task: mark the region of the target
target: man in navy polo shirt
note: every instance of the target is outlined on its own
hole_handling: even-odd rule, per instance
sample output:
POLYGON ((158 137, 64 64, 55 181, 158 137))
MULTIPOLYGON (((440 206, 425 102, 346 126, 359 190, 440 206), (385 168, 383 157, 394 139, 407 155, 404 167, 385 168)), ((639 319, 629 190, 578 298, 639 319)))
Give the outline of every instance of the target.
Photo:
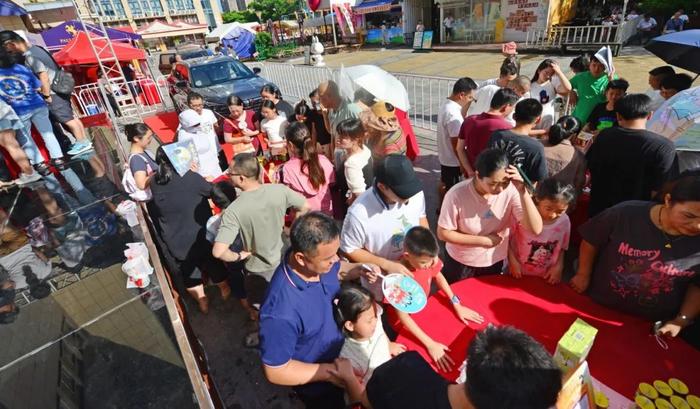
MULTIPOLYGON (((298 218, 292 225, 290 234, 291 248, 272 277, 266 297, 260 312, 260 345, 265 376, 273 384, 293 386, 307 409, 332 409, 345 407, 342 389, 333 385, 341 382, 330 373, 335 369, 334 360, 338 357, 344 338, 333 317, 333 300, 340 288, 340 280, 355 280, 366 271, 361 264, 354 264, 340 261, 337 255, 340 243, 340 231, 334 220, 321 212, 312 212, 298 218)), ((379 267, 371 266, 378 273, 379 267)))

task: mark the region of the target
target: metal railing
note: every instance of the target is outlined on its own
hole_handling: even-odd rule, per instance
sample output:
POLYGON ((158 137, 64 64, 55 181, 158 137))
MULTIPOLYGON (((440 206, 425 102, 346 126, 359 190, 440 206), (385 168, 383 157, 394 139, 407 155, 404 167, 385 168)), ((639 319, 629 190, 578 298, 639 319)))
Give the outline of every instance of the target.
MULTIPOLYGON (((122 116, 141 116, 153 114, 166 109, 169 98, 165 100, 164 95, 167 96, 167 88, 164 94, 159 83, 149 78, 130 81, 115 86, 112 91, 113 101, 105 100, 100 90, 98 83, 92 83, 76 86, 72 95, 73 109, 76 117, 80 118, 109 112, 108 103, 112 106, 113 110, 118 106, 122 116), (119 100, 123 87, 128 87, 137 100, 137 104, 130 106, 127 108, 119 107, 119 100)), ((127 93, 126 88, 123 93, 127 93)))
MULTIPOLYGON (((392 73, 404 86, 408 93, 410 105, 409 116, 413 126, 433 131, 437 129, 437 113, 441 104, 450 94, 456 78, 425 76, 401 73, 392 73)), ((303 99, 308 99, 308 94, 322 82, 337 78, 339 70, 326 67, 315 67, 282 63, 254 62, 246 64, 251 68, 260 68, 262 77, 276 84, 279 88, 285 100, 293 102, 303 99)))
POLYGON ((542 29, 529 30, 526 35, 525 44, 526 48, 561 48, 567 45, 608 44, 622 44, 635 33, 637 20, 631 20, 618 25, 599 25, 577 26, 559 26, 542 29))

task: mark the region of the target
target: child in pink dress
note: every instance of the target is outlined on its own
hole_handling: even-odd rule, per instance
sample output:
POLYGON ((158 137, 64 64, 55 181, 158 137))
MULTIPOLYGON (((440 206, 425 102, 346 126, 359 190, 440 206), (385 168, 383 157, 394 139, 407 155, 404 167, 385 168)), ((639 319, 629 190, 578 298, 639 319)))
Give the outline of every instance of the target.
POLYGON ((563 254, 568 248, 570 233, 570 221, 566 213, 575 196, 575 188, 571 185, 563 183, 555 179, 548 179, 538 184, 535 194, 535 203, 543 221, 543 231, 537 236, 524 229, 518 222, 514 227, 510 242, 508 258, 510 274, 519 279, 522 275, 530 275, 542 277, 552 285, 560 282, 564 264, 564 258, 563 254))

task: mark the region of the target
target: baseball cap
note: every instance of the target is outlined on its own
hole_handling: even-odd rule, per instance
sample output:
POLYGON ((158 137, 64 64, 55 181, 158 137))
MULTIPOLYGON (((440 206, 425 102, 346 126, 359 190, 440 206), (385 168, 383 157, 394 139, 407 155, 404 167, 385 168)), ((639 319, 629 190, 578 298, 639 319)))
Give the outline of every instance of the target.
POLYGON ((418 178, 413 168, 411 161, 404 155, 388 155, 380 162, 375 170, 375 175, 376 181, 381 183, 389 188, 400 198, 405 200, 411 198, 422 190, 422 184, 418 178))

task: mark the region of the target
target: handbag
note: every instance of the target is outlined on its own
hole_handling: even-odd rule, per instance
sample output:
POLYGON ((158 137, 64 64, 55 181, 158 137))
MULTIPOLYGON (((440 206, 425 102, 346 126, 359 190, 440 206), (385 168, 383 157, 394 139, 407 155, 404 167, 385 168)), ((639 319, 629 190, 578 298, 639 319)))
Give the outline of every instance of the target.
MULTIPOLYGON (((136 185, 136 182, 129 166, 127 165, 124 171, 122 179, 122 185, 126 193, 134 200, 138 202, 145 202, 150 201, 152 197, 152 193, 149 187, 144 190, 140 190, 136 185)), ((131 154, 128 159, 129 163, 134 155, 141 157, 146 163, 147 171, 148 175, 153 171, 150 166, 150 165, 141 155, 137 154, 131 154)))

